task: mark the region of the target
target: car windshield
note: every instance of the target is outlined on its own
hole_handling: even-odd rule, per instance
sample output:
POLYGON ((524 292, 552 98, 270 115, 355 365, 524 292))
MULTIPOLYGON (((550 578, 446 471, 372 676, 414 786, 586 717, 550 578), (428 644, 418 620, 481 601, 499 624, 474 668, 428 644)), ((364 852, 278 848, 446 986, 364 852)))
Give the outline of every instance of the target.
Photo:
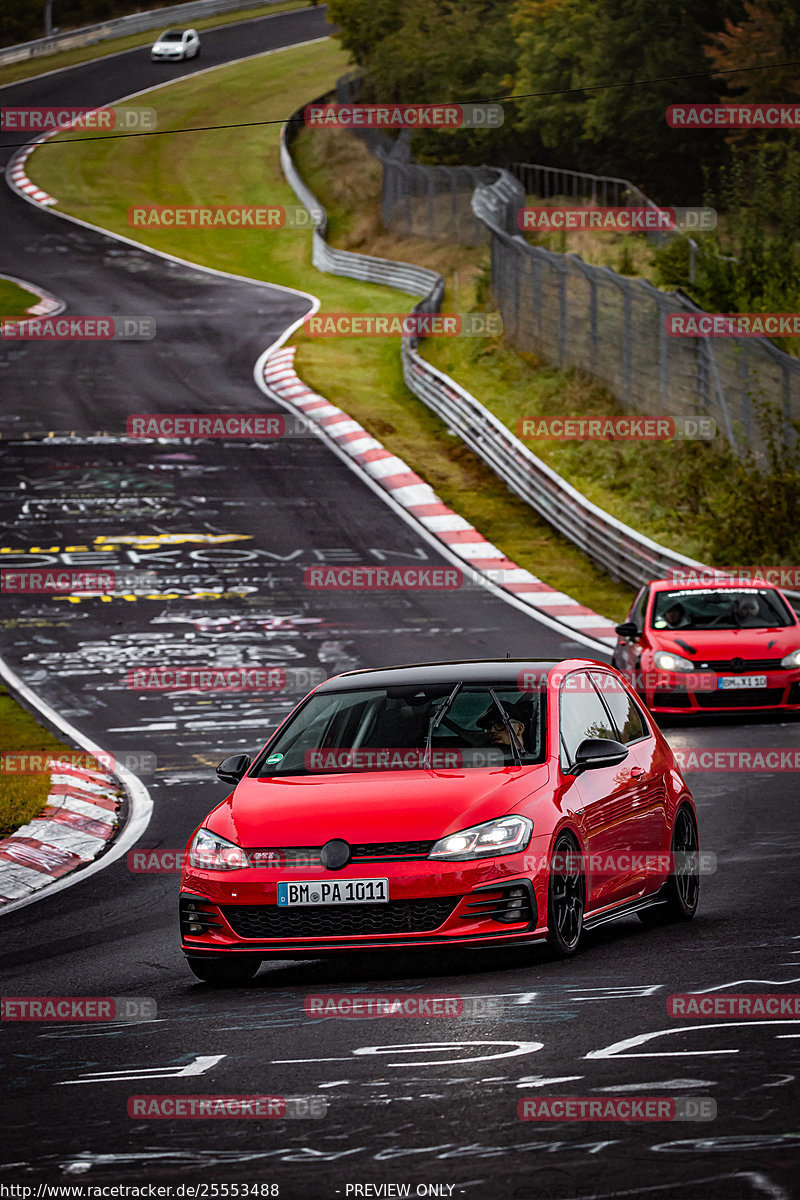
POLYGON ((180 32, 167 32, 158 40, 165 42, 182 41, 184 35, 180 32))
POLYGON ((683 629, 689 630, 755 628, 780 628, 793 624, 792 617, 781 597, 769 589, 714 589, 708 588, 656 592, 650 627, 658 630, 683 629))
POLYGON ((516 761, 524 765, 544 761, 544 693, 523 693, 507 684, 461 684, 456 679, 445 684, 392 686, 354 691, 314 693, 276 738, 267 745, 250 776, 262 777, 390 770, 461 770, 465 768, 502 768, 516 761), (512 749, 511 734, 490 691, 494 692, 518 741, 512 749))

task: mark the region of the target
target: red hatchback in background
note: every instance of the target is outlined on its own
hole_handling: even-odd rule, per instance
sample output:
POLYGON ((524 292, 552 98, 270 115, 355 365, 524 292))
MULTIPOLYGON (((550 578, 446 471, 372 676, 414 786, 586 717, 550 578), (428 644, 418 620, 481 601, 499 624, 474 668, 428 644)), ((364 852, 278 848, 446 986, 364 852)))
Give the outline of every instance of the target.
POLYGON ((210 812, 190 840, 181 879, 180 916, 183 949, 193 974, 211 984, 247 983, 265 958, 313 958, 336 952, 455 946, 527 945, 547 940, 561 956, 575 952, 583 931, 634 912, 647 924, 691 918, 697 906, 699 882, 697 821, 693 800, 663 736, 619 674, 607 665, 578 659, 557 663, 502 660, 442 663, 350 672, 332 678, 311 692, 279 726, 253 762, 246 754, 224 760, 216 772, 236 790, 210 812))
POLYGON ((640 589, 625 623, 615 627, 619 638, 611 663, 625 675, 653 712, 666 714, 752 712, 773 709, 800 712, 800 622, 780 589, 765 582, 690 582, 678 584, 659 579, 640 589))

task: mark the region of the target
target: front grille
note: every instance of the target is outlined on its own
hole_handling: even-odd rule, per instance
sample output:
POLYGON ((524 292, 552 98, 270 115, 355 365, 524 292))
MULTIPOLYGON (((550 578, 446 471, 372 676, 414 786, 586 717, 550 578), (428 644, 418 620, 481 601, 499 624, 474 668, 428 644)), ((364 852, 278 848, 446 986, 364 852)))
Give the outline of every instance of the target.
POLYGON ((782 703, 784 692, 782 688, 751 688, 747 689, 721 690, 714 692, 696 693, 696 699, 699 706, 705 708, 750 708, 776 706, 782 703))
POLYGON ((781 658, 768 658, 764 659, 735 659, 698 661, 695 665, 700 669, 708 669, 718 672, 724 672, 736 674, 745 674, 760 671, 776 670, 781 669, 781 658))
POLYGON ((394 901, 384 904, 347 905, 289 910, 273 905, 243 905, 222 907, 221 912, 239 937, 258 939, 321 937, 344 937, 358 935, 419 933, 433 931, 443 924, 453 911, 460 897, 394 901))
POLYGON ((652 708, 668 707, 671 708, 691 708, 690 697, 686 691, 672 691, 659 689, 654 693, 651 705, 652 708))
MULTIPOLYGON (((411 861, 426 858, 435 843, 431 841, 409 841, 394 843, 390 842, 359 844, 352 845, 351 863, 371 863, 393 861, 411 861)), ((320 864, 321 846, 295 846, 291 847, 254 848, 247 851, 251 865, 290 866, 315 866, 320 864)))
POLYGON ((793 704, 800 704, 800 681, 795 681, 791 686, 788 698, 788 703, 793 704))
POLYGON ((435 843, 431 841, 404 842, 392 843, 387 842, 353 845, 352 850, 352 861, 383 860, 397 858, 422 859, 426 858, 435 843))

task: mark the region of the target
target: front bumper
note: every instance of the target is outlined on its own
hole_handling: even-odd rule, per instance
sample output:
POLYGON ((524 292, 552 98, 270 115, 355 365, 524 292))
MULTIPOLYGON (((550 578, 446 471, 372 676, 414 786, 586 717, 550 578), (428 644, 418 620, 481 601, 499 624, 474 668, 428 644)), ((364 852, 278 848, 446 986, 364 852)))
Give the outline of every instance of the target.
POLYGON ((755 669, 742 671, 740 675, 765 675, 766 687, 721 689, 718 684, 721 677, 729 678, 735 673, 730 671, 717 673, 698 669, 698 673, 659 672, 658 686, 645 688, 644 699, 649 709, 655 713, 686 715, 737 713, 750 713, 773 710, 800 712, 800 670, 776 670, 764 671, 755 669))
MULTIPOLYGON (((180 899, 182 950, 190 956, 247 953, 266 958, 314 957, 334 953, 449 945, 466 946, 517 944, 542 940, 545 934, 546 878, 534 880, 524 874, 522 853, 499 866, 499 859, 464 863, 404 862, 402 876, 359 864, 336 873, 337 879, 389 877, 389 904, 342 905, 285 909, 277 905, 277 883, 291 877, 286 872, 261 868, 229 873, 186 870, 182 881, 180 899)), ((317 878, 329 873, 316 869, 317 878)))

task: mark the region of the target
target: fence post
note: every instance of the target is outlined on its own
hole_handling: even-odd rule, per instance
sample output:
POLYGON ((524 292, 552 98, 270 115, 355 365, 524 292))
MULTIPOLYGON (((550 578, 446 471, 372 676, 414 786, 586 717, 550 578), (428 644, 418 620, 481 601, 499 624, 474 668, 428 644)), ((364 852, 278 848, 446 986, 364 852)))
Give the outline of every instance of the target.
POLYGON ((752 403, 749 386, 749 378, 750 374, 746 344, 740 341, 737 345, 738 371, 741 388, 741 400, 740 407, 746 440, 748 444, 752 444, 753 433, 752 426, 752 403))
POLYGON ((558 341, 558 364, 563 366, 565 357, 567 315, 567 288, 566 284, 567 274, 567 265, 566 261, 559 263, 559 318, 558 341))
POLYGON ((659 395, 662 405, 667 401, 669 385, 669 341, 666 330, 666 322, 667 310, 657 300, 657 317, 659 329, 659 395))
POLYGON ((590 291, 589 296, 590 322, 591 355, 590 359, 593 371, 597 363, 598 347, 597 314, 597 286, 595 277, 590 274, 588 278, 590 291))
POLYGON ((627 406, 631 405, 632 359, 632 308, 631 285, 625 281, 622 285, 623 295, 623 387, 624 401, 627 406))
POLYGON ((731 448, 735 454, 737 450, 727 403, 719 377, 711 339, 706 338, 701 340, 701 348, 705 350, 711 377, 713 382, 718 402, 722 415, 727 438, 731 448))

